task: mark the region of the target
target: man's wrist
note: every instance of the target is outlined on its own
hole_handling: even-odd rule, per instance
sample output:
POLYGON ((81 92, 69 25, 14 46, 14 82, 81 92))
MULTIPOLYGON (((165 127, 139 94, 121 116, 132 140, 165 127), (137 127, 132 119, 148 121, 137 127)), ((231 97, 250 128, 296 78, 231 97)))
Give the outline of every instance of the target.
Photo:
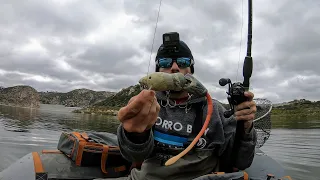
POLYGON ((251 121, 246 121, 244 124, 244 131, 246 134, 250 133, 253 127, 253 122, 251 121))
POLYGON ((125 135, 129 140, 135 143, 140 144, 141 144, 147 141, 149 137, 151 129, 149 129, 141 133, 133 132, 129 132, 127 131, 123 128, 125 135))

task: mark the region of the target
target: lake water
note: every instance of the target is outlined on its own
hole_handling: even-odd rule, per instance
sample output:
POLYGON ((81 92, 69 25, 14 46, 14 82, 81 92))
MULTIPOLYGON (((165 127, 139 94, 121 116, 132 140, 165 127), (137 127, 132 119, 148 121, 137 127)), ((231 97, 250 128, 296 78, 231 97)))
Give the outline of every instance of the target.
MULTIPOLYGON (((0 106, 0 171, 1 171, 23 156, 33 151, 39 151, 43 149, 56 149, 58 140, 61 132, 74 130, 99 131, 115 133, 118 123, 114 117, 96 115, 70 113, 75 108, 68 108, 58 105, 41 105, 40 109, 34 109, 0 106)), ((283 165, 294 180, 313 180, 320 179, 320 117, 283 117, 273 119, 273 127, 270 138, 261 149, 267 154, 283 165)))

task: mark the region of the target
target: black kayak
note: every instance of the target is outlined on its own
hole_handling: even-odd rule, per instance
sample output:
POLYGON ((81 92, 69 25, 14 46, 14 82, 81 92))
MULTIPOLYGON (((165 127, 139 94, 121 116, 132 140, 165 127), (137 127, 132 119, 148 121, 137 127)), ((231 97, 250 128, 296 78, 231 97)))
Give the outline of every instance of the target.
MULTIPOLYGON (((35 158, 34 153, 30 153, 26 155, 17 161, 0 173, 0 179, 3 180, 61 180, 91 180, 99 178, 105 178, 105 175, 101 171, 99 167, 84 167, 76 166, 74 162, 69 159, 66 155, 57 150, 49 151, 44 150, 38 153, 40 159, 35 158), (39 159, 42 164, 45 171, 45 173, 36 175, 36 164, 39 163, 39 159)), ((250 168, 244 170, 248 176, 248 177, 242 179, 248 178, 248 180, 275 180, 282 179, 292 179, 286 175, 285 169, 281 165, 258 148, 256 150, 254 160, 250 168)), ((208 180, 223 179, 218 175, 207 175, 195 179, 199 180, 208 180)))

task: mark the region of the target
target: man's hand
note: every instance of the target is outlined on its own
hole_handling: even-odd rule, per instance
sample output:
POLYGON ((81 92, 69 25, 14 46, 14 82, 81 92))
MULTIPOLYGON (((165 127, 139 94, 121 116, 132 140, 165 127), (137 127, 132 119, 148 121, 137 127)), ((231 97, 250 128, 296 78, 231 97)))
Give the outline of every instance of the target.
POLYGON ((155 92, 151 90, 142 90, 138 95, 131 98, 126 106, 121 108, 118 113, 118 120, 123 123, 123 128, 128 132, 132 132, 141 133, 149 129, 154 125, 157 120, 158 114, 160 110, 160 105, 159 105, 155 96, 155 92))
POLYGON ((244 128, 247 129, 251 127, 252 125, 253 119, 254 121, 256 110, 257 112, 256 104, 253 100, 254 95, 252 92, 248 91, 247 90, 244 94, 248 99, 248 101, 246 101, 240 104, 235 107, 236 112, 235 113, 235 119, 237 120, 241 120, 245 121, 244 124, 244 128))

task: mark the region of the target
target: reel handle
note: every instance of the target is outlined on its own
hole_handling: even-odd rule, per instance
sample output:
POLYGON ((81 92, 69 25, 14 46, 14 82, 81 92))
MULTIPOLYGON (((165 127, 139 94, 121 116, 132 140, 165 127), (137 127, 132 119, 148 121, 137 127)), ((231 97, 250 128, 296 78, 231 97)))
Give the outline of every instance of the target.
POLYGON ((231 117, 234 113, 234 110, 231 109, 224 112, 224 117, 227 118, 231 117))
POLYGON ((231 80, 228 78, 222 78, 219 80, 219 84, 222 86, 226 86, 224 85, 231 83, 231 80))

